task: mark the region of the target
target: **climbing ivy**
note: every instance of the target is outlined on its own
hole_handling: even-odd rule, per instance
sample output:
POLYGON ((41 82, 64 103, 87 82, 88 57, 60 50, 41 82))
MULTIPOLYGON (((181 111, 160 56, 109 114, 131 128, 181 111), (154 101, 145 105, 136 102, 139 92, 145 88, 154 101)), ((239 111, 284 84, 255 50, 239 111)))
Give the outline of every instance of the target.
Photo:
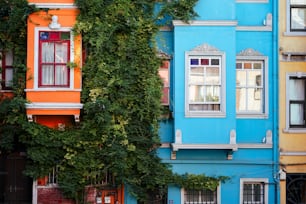
POLYGON ((111 185, 116 186, 123 184, 128 185, 131 194, 144 203, 148 198, 148 194, 156 189, 162 194, 166 192, 169 183, 185 187, 205 188, 213 190, 224 177, 208 177, 204 175, 174 175, 167 164, 162 163, 156 151, 160 144, 158 132, 159 126, 159 120, 162 108, 160 103, 162 83, 158 75, 158 69, 161 64, 155 40, 161 26, 169 25, 172 19, 187 21, 195 17, 196 13, 193 9, 198 0, 164 0, 156 1, 134 0, 76 0, 76 4, 80 10, 74 30, 75 34, 81 34, 83 41, 83 46, 86 50, 86 60, 82 69, 83 76, 82 99, 84 106, 81 123, 63 131, 50 129, 35 123, 26 122, 23 93, 26 67, 25 63, 26 55, 26 17, 36 9, 32 6, 28 6, 26 0, 0 0, 0 46, 1 50, 14 49, 14 67, 17 67, 14 91, 16 97, 11 100, 2 100, 0 106, 0 149, 12 150, 16 134, 26 146, 29 159, 26 174, 34 178, 38 178, 46 175, 56 166, 58 170, 58 182, 64 194, 69 198, 82 201, 84 187, 94 179, 103 179, 105 173, 111 172, 115 179, 111 185))

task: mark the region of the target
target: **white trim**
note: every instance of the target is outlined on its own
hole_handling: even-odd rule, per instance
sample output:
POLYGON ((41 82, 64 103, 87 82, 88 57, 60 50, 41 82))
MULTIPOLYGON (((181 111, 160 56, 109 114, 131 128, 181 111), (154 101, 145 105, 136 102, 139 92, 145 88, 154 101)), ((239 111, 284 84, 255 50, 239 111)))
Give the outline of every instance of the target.
POLYGON ((269 75, 269 68, 268 57, 264 56, 260 53, 252 49, 248 49, 241 51, 236 57, 236 61, 239 60, 243 61, 244 60, 259 61, 263 61, 264 69, 263 71, 264 79, 263 89, 264 93, 264 102, 263 100, 264 109, 262 113, 239 113, 236 109, 236 114, 237 118, 254 118, 263 119, 268 118, 269 108, 269 79, 268 81, 269 75))
POLYGON ((38 188, 37 184, 37 180, 35 180, 33 181, 32 190, 32 204, 37 204, 37 196, 38 198, 37 193, 37 186, 38 188))
POLYGON ((233 21, 227 20, 192 20, 188 22, 183 21, 179 20, 173 20, 172 22, 174 26, 237 26, 237 21, 231 20, 233 21))
POLYGON ((207 44, 203 44, 201 45, 196 47, 190 51, 186 51, 185 54, 185 69, 184 67, 185 73, 185 117, 205 117, 218 118, 222 118, 226 117, 226 76, 225 78, 226 72, 226 57, 224 52, 220 51, 216 48, 207 44), (221 76, 220 99, 221 97, 220 104, 220 110, 218 111, 190 111, 189 108, 189 87, 188 89, 189 82, 188 84, 189 76, 189 58, 192 56, 206 56, 219 57, 220 59, 220 71, 221 76))
POLYGON ((258 143, 239 143, 241 144, 237 144, 239 149, 241 148, 242 149, 268 149, 273 148, 273 145, 272 144, 258 143))
POLYGON ((306 156, 306 152, 299 152, 295 151, 297 152, 280 152, 280 156, 306 156))
POLYGON ((29 5, 34 5, 38 8, 42 8, 57 9, 61 8, 62 9, 76 9, 78 8, 75 4, 71 3, 29 3, 29 5))
POLYGON ((290 128, 289 125, 289 117, 290 119, 289 110, 289 92, 290 94, 289 85, 289 81, 290 77, 295 77, 302 78, 306 79, 306 72, 288 72, 290 73, 286 73, 286 83, 285 81, 286 87, 285 92, 286 100, 286 109, 285 116, 286 122, 285 127, 283 130, 284 133, 306 133, 306 127, 304 128, 290 128))
POLYGON ((250 183, 254 182, 254 183, 258 182, 262 182, 264 183, 265 197, 264 203, 268 203, 268 187, 269 189, 268 181, 270 181, 266 178, 240 178, 240 202, 238 203, 243 204, 243 184, 246 182, 250 182, 250 183))
MULTIPOLYGON (((63 88, 57 87, 52 88, 48 87, 49 88, 44 88, 38 87, 39 73, 39 67, 38 63, 39 59, 39 32, 42 31, 53 31, 48 27, 37 27, 35 28, 34 41, 34 51, 35 49, 34 56, 34 78, 33 76, 34 82, 34 89, 42 91, 43 90, 66 90, 67 88, 68 87, 63 88)), ((74 38, 72 30, 72 27, 62 27, 57 31, 62 32, 70 32, 70 62, 74 62, 74 38)), ((73 89, 74 87, 74 69, 70 69, 70 77, 69 82, 70 80, 69 89, 73 89)))
POLYGON ((47 92, 60 92, 58 91, 63 92, 80 92, 83 90, 81 89, 77 89, 61 88, 41 88, 37 89, 24 89, 24 92, 42 92, 40 91, 47 92))
POLYGON ((266 0, 236 0, 236 3, 267 3, 270 1, 266 0))
POLYGON ((272 26, 237 26, 236 29, 238 31, 272 31, 272 26))
POLYGON ((222 150, 227 149, 233 151, 237 151, 238 147, 237 144, 184 144, 172 143, 171 145, 173 149, 173 151, 177 151, 181 149, 189 149, 193 150, 198 149, 220 149, 222 150))
POLYGON ((81 109, 83 108, 83 104, 79 103, 26 103, 25 105, 27 110, 28 109, 40 109, 40 110, 44 109, 48 110, 52 109, 59 110, 76 109, 81 109))

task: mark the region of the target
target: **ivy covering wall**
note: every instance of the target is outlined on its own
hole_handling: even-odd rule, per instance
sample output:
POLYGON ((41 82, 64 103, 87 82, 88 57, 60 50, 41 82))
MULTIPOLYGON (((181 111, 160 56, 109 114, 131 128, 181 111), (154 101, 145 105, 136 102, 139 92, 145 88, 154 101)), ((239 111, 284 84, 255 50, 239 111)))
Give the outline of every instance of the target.
MULTIPOLYGON (((35 123, 28 123, 25 117, 23 92, 24 82, 15 84, 15 99, 2 101, 0 105, 0 148, 6 151, 12 151, 16 137, 26 145, 29 160, 26 174, 34 178, 46 175, 56 166, 58 167, 58 181, 62 190, 67 197, 82 201, 84 187, 90 183, 91 178, 95 178, 100 175, 102 180, 105 172, 111 172, 115 179, 113 186, 127 185, 134 196, 141 201, 145 201, 148 192, 158 189, 166 191, 166 187, 170 182, 187 187, 192 183, 193 187, 215 189, 219 182, 225 177, 215 178, 207 177, 203 175, 173 175, 171 167, 161 162, 156 151, 160 144, 158 132, 161 112, 161 97, 162 83, 157 72, 162 61, 158 56, 158 49, 154 40, 161 26, 169 25, 171 19, 183 20, 187 21, 197 16, 193 9, 198 0, 151 1, 139 0, 75 0, 80 12, 73 32, 81 34, 83 39, 83 46, 86 50, 86 60, 82 69, 83 79, 82 101, 84 108, 81 123, 62 131, 50 129, 35 123), (16 131, 12 135, 5 129, 10 127, 16 131), (155 10, 158 2, 160 10, 155 10)), ((5 1, 1 0, 0 5, 0 49, 13 48, 19 57, 15 58, 14 65, 22 68, 20 73, 25 74, 26 44, 26 17, 35 9, 22 0, 15 0, 5 1), (8 30, 3 28, 7 26, 8 30)), ((24 79, 24 76, 17 79, 24 79)))

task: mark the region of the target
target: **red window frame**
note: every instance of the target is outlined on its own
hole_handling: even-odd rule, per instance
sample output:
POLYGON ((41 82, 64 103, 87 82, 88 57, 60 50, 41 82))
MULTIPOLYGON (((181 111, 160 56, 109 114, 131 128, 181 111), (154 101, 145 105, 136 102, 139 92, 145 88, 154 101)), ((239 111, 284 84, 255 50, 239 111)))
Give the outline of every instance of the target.
POLYGON ((70 62, 70 49, 71 45, 70 38, 70 32, 52 31, 40 31, 39 34, 39 77, 38 86, 41 87, 69 87, 70 85, 70 70, 67 64, 70 62), (53 62, 42 62, 42 44, 47 42, 54 43, 54 48, 53 55, 54 53, 53 62), (67 56, 67 62, 56 62, 56 57, 55 46, 59 44, 63 44, 64 43, 68 44, 67 45, 67 52, 66 50, 67 56), (44 65, 49 65, 53 66, 53 75, 54 79, 52 84, 43 84, 43 80, 42 67, 44 65), (66 83, 64 84, 56 84, 56 66, 64 66, 62 65, 66 66, 67 72, 67 76, 66 83), (62 34, 69 34, 69 38, 67 39, 62 39, 62 34))
MULTIPOLYGON (((13 65, 7 65, 6 58, 6 53, 8 52, 3 51, 1 52, 0 50, 1 63, 2 61, 1 66, 1 84, 0 89, 5 90, 11 90, 13 84, 10 85, 12 86, 7 86, 6 81, 6 71, 9 69, 13 69, 13 65)), ((12 52, 12 56, 13 58, 13 54, 12 52)))

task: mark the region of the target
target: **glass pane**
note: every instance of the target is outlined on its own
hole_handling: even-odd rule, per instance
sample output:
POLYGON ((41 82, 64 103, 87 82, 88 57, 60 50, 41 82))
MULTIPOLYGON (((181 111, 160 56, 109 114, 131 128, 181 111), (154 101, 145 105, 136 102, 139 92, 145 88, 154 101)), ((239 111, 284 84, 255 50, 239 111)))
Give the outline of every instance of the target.
POLYGON ((250 70, 248 73, 248 86, 252 86, 252 87, 256 86, 260 86, 262 85, 261 82, 262 81, 261 78, 261 72, 260 70, 252 71, 250 70))
POLYGON ((159 74, 163 82, 163 86, 165 87, 169 87, 169 69, 166 69, 162 68, 160 69, 159 70, 159 74))
POLYGON ((60 40, 60 32, 50 32, 49 35, 49 39, 52 40, 60 40))
POLYGON ((306 28, 306 8, 291 8, 291 29, 305 30, 306 28))
POLYGON ((250 184, 244 184, 243 187, 243 200, 246 201, 247 201, 251 202, 252 200, 252 185, 250 184))
POLYGON ((49 32, 40 32, 40 40, 48 40, 49 38, 49 32))
POLYGON ((12 87, 13 83, 13 68, 6 68, 5 71, 5 86, 8 87, 12 87))
POLYGON ((205 91, 206 92, 205 99, 206 102, 219 102, 220 98, 220 87, 218 86, 206 86, 205 91))
POLYGON ((254 69, 262 69, 262 63, 254 63, 253 66, 254 69))
POLYGON ((244 69, 251 69, 252 67, 252 63, 244 63, 244 69))
POLYGON ((204 86, 198 85, 191 85, 189 88, 189 101, 192 102, 204 102, 204 96, 203 94, 204 86))
POLYGON ((220 67, 207 67, 206 70, 206 83, 209 84, 218 84, 220 83, 219 68, 220 67))
POLYGON ((67 82, 68 76, 68 70, 66 66, 56 66, 55 73, 55 85, 67 85, 68 81, 67 82))
POLYGON ((253 185, 254 189, 254 201, 259 202, 261 202, 261 200, 262 202, 261 197, 263 194, 261 191, 261 184, 253 184, 254 186, 253 185))
POLYGON ((242 67, 242 63, 236 63, 236 69, 241 69, 242 67))
POLYGON ((237 70, 236 73, 237 74, 236 78, 236 82, 237 86, 246 86, 246 78, 247 72, 243 70, 237 70))
POLYGON ((42 85, 54 85, 54 75, 53 66, 51 65, 43 65, 42 68, 42 85))
POLYGON ((304 112, 303 108, 303 104, 290 104, 290 124, 293 125, 304 125, 304 118, 303 116, 304 112))
POLYGON ((9 51, 5 53, 5 65, 8 66, 12 66, 13 64, 13 52, 11 51, 9 51))
POLYGON ((68 32, 62 32, 61 35, 61 40, 69 40, 70 38, 70 33, 68 32))
POLYGON ((289 96, 290 100, 304 100, 305 98, 305 80, 303 79, 290 79, 289 82, 289 96))
POLYGON ((190 70, 191 74, 192 74, 201 73, 199 74, 204 73, 204 68, 202 67, 191 67, 190 70))
POLYGON ((204 82, 204 75, 191 75, 190 78, 190 84, 200 83, 203 84, 204 82))
POLYGON ((67 63, 68 55, 67 51, 68 45, 67 43, 56 43, 55 46, 55 57, 56 55, 55 62, 58 63, 67 63))
POLYGON ((247 99, 247 110, 250 111, 257 111, 255 112, 261 111, 262 101, 262 96, 261 98, 262 90, 263 89, 248 88, 250 89, 247 89, 248 98, 247 99))
POLYGON ((54 61, 54 43, 47 42, 43 42, 45 43, 42 43, 42 59, 41 59, 43 63, 53 63, 54 61))
POLYGON ((201 59, 201 65, 209 65, 209 59, 201 59))
POLYGON ((221 60, 218 59, 211 59, 211 65, 219 65, 221 63, 219 61, 221 60))
POLYGON ((190 59, 190 64, 193 65, 199 65, 199 60, 197 59, 190 59))
POLYGON ((246 88, 237 88, 236 91, 236 109, 238 112, 241 111, 246 111, 246 88))

